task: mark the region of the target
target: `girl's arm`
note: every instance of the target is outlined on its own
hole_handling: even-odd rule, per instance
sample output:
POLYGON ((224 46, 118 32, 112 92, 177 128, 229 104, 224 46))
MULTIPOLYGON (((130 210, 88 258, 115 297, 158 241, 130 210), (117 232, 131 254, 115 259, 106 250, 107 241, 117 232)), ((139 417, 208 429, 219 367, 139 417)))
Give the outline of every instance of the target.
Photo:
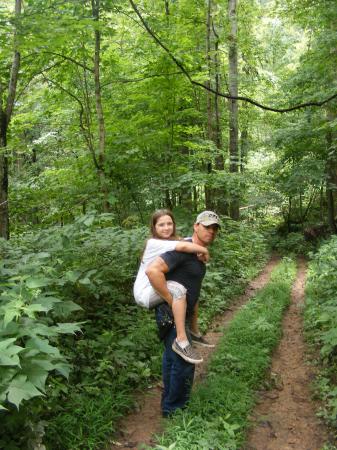
POLYGON ((207 248, 202 246, 188 241, 184 241, 182 240, 177 243, 175 247, 175 250, 179 252, 194 253, 202 256, 201 258, 204 262, 208 262, 210 257, 209 253, 207 248))

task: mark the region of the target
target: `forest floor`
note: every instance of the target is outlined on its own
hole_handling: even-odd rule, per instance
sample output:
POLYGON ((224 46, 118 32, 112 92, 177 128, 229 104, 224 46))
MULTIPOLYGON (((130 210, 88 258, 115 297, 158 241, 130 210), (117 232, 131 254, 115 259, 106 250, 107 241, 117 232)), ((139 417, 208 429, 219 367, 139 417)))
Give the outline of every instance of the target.
POLYGON ((310 385, 314 376, 313 368, 306 359, 306 351, 303 337, 302 310, 304 303, 304 289, 306 273, 306 265, 304 260, 299 260, 297 277, 292 289, 291 304, 283 319, 283 336, 278 347, 274 353, 270 374, 270 382, 269 389, 259 393, 259 401, 251 416, 252 428, 248 436, 245 450, 319 450, 327 440, 327 433, 324 427, 315 415, 317 407, 311 398, 310 385))
MULTIPOLYGON (((136 410, 122 420, 119 426, 119 432, 111 445, 107 447, 111 450, 120 450, 139 449, 144 444, 149 446, 153 445, 153 435, 160 433, 163 427, 163 420, 161 417, 160 402, 161 396, 161 382, 149 389, 147 393, 143 393, 138 396, 136 400, 136 410)), ((232 319, 234 315, 249 299, 255 295, 257 291, 265 286, 268 282, 272 271, 279 261, 279 257, 273 256, 259 275, 252 281, 248 285, 243 295, 239 296, 227 311, 223 314, 216 318, 206 336, 207 340, 216 345, 222 335, 223 330, 229 323, 232 319)), ((202 355, 204 362, 196 366, 196 374, 195 379, 196 383, 205 377, 207 373, 207 363, 214 349, 207 349, 198 347, 198 352, 202 355)))

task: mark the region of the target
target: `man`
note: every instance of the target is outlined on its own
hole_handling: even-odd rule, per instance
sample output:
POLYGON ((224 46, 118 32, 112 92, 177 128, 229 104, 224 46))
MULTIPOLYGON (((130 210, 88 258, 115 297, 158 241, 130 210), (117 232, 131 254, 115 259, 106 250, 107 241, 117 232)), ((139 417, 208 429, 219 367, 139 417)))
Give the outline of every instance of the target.
MULTIPOLYGON (((163 254, 152 262, 147 269, 146 273, 153 287, 163 299, 167 302, 156 307, 156 319, 160 329, 160 321, 167 308, 167 304, 172 304, 172 294, 167 290, 166 280, 173 280, 187 288, 187 303, 186 322, 191 331, 191 340, 206 345, 208 344, 200 335, 197 322, 198 310, 198 302, 202 281, 206 271, 206 265, 194 254, 180 253, 176 251, 171 251, 163 254)), ((163 356, 163 376, 164 388, 162 398, 162 413, 165 418, 173 413, 176 409, 184 407, 188 401, 193 382, 195 366, 182 358, 171 349, 176 337, 176 328, 172 325, 168 330, 163 338, 165 348, 163 356)), ((191 241, 205 247, 214 241, 220 226, 219 216, 211 211, 204 211, 197 216, 191 241)))

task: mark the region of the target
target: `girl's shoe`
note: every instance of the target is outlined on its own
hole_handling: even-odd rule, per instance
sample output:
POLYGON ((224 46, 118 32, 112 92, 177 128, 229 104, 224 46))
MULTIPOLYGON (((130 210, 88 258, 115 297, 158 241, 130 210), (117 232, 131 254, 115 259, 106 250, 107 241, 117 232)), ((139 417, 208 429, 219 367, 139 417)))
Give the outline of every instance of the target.
POLYGON ((186 347, 182 348, 179 344, 176 339, 175 339, 172 345, 172 350, 180 356, 186 361, 192 364, 198 364, 202 362, 203 362, 203 358, 198 355, 198 354, 191 345, 187 345, 186 347))

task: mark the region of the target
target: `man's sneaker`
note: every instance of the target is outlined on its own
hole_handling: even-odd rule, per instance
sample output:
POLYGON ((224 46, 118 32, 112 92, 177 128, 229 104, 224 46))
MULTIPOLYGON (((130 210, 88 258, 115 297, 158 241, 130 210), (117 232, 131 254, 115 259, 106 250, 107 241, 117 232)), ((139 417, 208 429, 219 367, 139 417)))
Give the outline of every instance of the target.
POLYGON ((215 345, 207 341, 203 336, 194 334, 191 330, 190 332, 191 338, 192 340, 192 344, 200 345, 201 346, 210 348, 214 348, 215 346, 215 345))
POLYGON ((198 355, 191 345, 188 345, 184 348, 181 347, 175 339, 172 345, 172 350, 180 356, 186 361, 193 364, 198 364, 202 362, 203 362, 203 358, 198 355))

